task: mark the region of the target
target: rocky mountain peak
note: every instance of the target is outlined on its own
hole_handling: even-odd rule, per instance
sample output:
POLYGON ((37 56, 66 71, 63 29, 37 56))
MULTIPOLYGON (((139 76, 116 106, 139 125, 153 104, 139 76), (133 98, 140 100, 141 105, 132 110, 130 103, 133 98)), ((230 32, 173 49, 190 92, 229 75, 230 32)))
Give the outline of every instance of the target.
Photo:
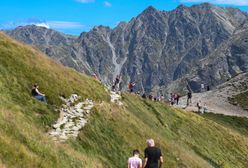
POLYGON ((152 6, 150 6, 146 8, 142 13, 144 15, 148 15, 153 14, 160 11, 157 10, 157 9, 152 6))
POLYGON ((216 6, 210 3, 206 2, 198 5, 195 5, 201 8, 212 9, 210 8, 216 7, 216 6))
POLYGON ((119 23, 116 28, 124 28, 129 24, 127 22, 123 22, 123 21, 119 23))
POLYGON ((186 10, 190 8, 182 4, 180 5, 175 9, 177 11, 186 10))

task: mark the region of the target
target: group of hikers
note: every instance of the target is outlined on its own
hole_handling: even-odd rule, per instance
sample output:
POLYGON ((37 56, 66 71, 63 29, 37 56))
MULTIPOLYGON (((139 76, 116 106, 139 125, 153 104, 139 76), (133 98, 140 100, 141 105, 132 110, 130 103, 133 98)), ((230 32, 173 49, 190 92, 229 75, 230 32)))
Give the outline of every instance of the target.
POLYGON ((142 162, 142 160, 139 156, 140 153, 138 149, 133 150, 133 156, 128 159, 128 168, 161 168, 164 161, 163 162, 163 157, 161 151, 158 147, 155 147, 155 143, 153 139, 149 139, 145 142, 147 143, 147 147, 144 151, 144 162, 142 162))
MULTIPOLYGON (((140 157, 139 158, 140 153, 138 149, 133 150, 133 156, 128 159, 128 168, 161 168, 163 163, 163 157, 160 149, 156 147, 155 148, 155 143, 153 139, 148 139, 147 142, 147 147, 144 151, 144 161, 143 163, 140 157)), ((39 91, 39 87, 38 84, 34 84, 32 87, 31 93, 34 98, 40 101, 47 103, 47 101, 45 95, 39 91)), ((158 96, 149 95, 147 96, 144 92, 141 96, 139 92, 135 94, 140 96, 145 99, 148 99, 154 101, 160 101, 164 99, 164 95, 158 96)), ((169 100, 171 105, 177 104, 178 105, 180 97, 182 97, 177 93, 172 93, 170 94, 170 98, 169 100)), ((121 82, 121 77, 119 74, 115 79, 112 88, 113 91, 119 91, 121 82)), ((196 105, 198 109, 198 112, 203 113, 208 111, 206 104, 206 102, 203 106, 199 100, 196 105)), ((191 103, 192 105, 192 92, 188 90, 187 97, 187 105, 188 107, 191 103)), ((134 82, 130 82, 128 86, 130 92, 133 93, 135 84, 134 82)), ((97 78, 97 76, 94 77, 97 78)))
MULTIPOLYGON (((160 95, 155 96, 151 94, 147 94, 145 93, 141 94, 140 92, 134 92, 135 82, 129 82, 128 87, 129 92, 138 96, 140 96, 145 99, 147 99, 153 101, 161 101, 165 100, 166 101, 165 97, 162 94, 160 95)), ((45 102, 47 105, 47 101, 45 95, 38 90, 39 86, 36 84, 35 83, 32 87, 32 91, 31 92, 32 96, 38 100, 45 102)), ((118 92, 122 90, 121 86, 122 82, 122 77, 121 75, 117 75, 115 79, 111 88, 112 91, 118 92)), ((171 106, 180 104, 179 103, 179 102, 181 95, 177 93, 171 93, 169 98, 168 99, 169 102, 171 106)), ((198 107, 198 112, 203 113, 208 112, 208 109, 206 103, 203 104, 203 106, 200 100, 199 100, 196 105, 197 109, 198 107)), ((186 107, 191 105, 192 103, 192 93, 191 89, 188 89, 186 107)), ((98 79, 97 75, 95 74, 92 75, 94 79, 98 79)), ((207 88, 208 88, 209 91, 209 85, 207 88)), ((188 85, 187 88, 189 88, 188 85)))
POLYGON ((170 105, 174 106, 173 105, 175 104, 178 105, 179 104, 179 100, 181 96, 177 93, 171 93, 170 96, 171 96, 170 99, 170 105))
MULTIPOLYGON (((117 75, 114 81, 113 82, 113 86, 112 84, 111 90, 117 92, 122 90, 122 76, 121 75, 117 75)), ((133 93, 134 91, 135 83, 133 82, 129 82, 128 87, 130 93, 133 93)))
MULTIPOLYGON (((129 82, 127 87, 129 92, 135 95, 140 96, 145 99, 147 99, 153 101, 161 101, 166 100, 163 94, 158 95, 154 96, 153 94, 148 94, 144 93, 142 94, 138 91, 135 92, 135 82, 129 82)), ((122 90, 121 83, 122 85, 122 77, 121 75, 117 75, 115 79, 111 88, 112 91, 118 92, 122 90)), ((171 106, 175 105, 179 105, 179 101, 181 97, 182 96, 178 93, 170 93, 170 95, 168 98, 169 103, 171 106)), ((187 95, 186 107, 189 106, 191 106, 192 102, 192 92, 190 87, 188 85, 187 87, 188 91, 186 97, 187 95)), ((197 109, 198 107, 198 112, 203 113, 208 111, 207 108, 206 104, 205 102, 203 106, 201 102, 202 101, 198 101, 196 105, 197 109)), ((204 89, 204 84, 201 84, 201 91, 205 90, 204 89)), ((93 77, 96 79, 98 79, 96 75, 94 73, 93 77)), ((211 90, 210 89, 208 85, 207 87, 207 91, 211 90)))

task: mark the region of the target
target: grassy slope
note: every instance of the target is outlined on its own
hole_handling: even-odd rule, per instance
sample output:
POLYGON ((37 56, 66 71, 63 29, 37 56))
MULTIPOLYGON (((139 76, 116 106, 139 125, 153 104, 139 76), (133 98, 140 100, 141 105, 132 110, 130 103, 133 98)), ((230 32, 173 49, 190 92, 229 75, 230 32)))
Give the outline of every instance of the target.
POLYGON ((109 97, 102 86, 97 82, 70 69, 64 67, 52 61, 44 56, 39 52, 27 46, 18 43, 8 38, 4 35, 0 33, 0 121, 0 160, 8 167, 16 166, 21 167, 72 167, 76 166, 81 167, 82 161, 87 162, 88 166, 92 164, 92 159, 83 154, 79 154, 70 148, 59 145, 55 145, 48 137, 44 136, 48 126, 57 119, 58 113, 52 110, 60 104, 59 95, 63 94, 67 96, 73 93, 78 93, 84 98, 91 98, 95 100, 109 100, 109 97), (47 95, 49 104, 48 106, 33 99, 30 95, 30 88, 36 81, 40 86, 40 90, 47 95))
MULTIPOLYGON (((247 134, 239 130, 247 129, 247 125, 240 124, 236 127, 229 124, 219 116, 206 117, 173 109, 163 104, 154 102, 145 101, 139 98, 124 94, 124 100, 125 106, 121 107, 114 105, 108 103, 109 98, 100 84, 95 81, 72 70, 61 66, 49 60, 33 49, 29 47, 16 43, 0 34, 0 136, 0 166, 13 167, 80 167, 93 168, 97 167, 110 168, 119 168, 126 167, 126 160, 131 155, 131 151, 135 148, 142 150, 145 148, 145 140, 150 137, 154 138, 158 146, 162 148, 166 162, 165 167, 171 168, 176 167, 211 167, 210 163, 232 168, 237 167, 248 167, 248 139, 247 134), (88 97, 98 101, 88 125, 82 131, 77 140, 72 140, 65 144, 57 144, 52 142, 46 135, 47 127, 57 118, 58 114, 51 109, 61 103, 58 97, 59 94, 69 95, 75 92, 84 97, 88 97), (42 103, 35 100, 29 95, 31 84, 37 82, 41 86, 40 90, 46 93, 49 99, 50 106, 46 106, 42 103)), ((240 121, 233 119, 233 124, 240 121)))
POLYGON ((230 100, 233 102, 235 102, 243 108, 247 110, 248 110, 248 92, 244 92, 244 93, 239 94, 235 96, 230 100))
MULTIPOLYGON (((248 151, 248 139, 247 135, 242 135, 240 132, 212 120, 207 119, 199 115, 172 109, 160 103, 150 102, 131 96, 125 95, 125 103, 126 107, 117 107, 115 109, 107 104, 103 104, 98 107, 91 125, 86 127, 79 137, 80 142, 72 142, 76 150, 90 153, 101 156, 105 156, 102 161, 108 160, 104 164, 108 167, 124 167, 127 159, 132 149, 137 148, 143 151, 145 147, 145 139, 151 137, 155 139, 157 143, 162 149, 166 159, 166 163, 165 167, 209 167, 212 165, 223 167, 248 167, 248 161, 247 157, 248 151)), ((221 117, 215 115, 216 119, 221 120, 221 117)), ((248 129, 245 124, 243 129, 248 129)))

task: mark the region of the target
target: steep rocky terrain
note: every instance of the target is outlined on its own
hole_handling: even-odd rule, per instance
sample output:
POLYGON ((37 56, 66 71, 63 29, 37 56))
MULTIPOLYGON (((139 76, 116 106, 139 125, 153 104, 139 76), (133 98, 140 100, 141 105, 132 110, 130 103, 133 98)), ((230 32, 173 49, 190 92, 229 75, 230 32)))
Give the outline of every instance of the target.
MULTIPOLYGON (((83 33, 78 37, 69 36, 49 29, 32 26, 19 27, 6 33, 14 38, 37 47, 45 53, 60 62, 75 69, 89 74, 96 73, 105 83, 110 84, 117 74, 122 74, 125 88, 128 81, 135 81, 137 89, 146 91, 157 90, 162 86, 164 88, 173 81, 185 76, 193 71, 196 71, 196 79, 200 76, 201 80, 190 79, 193 82, 188 82, 195 91, 199 85, 199 82, 204 80, 214 85, 221 83, 225 80, 227 76, 236 75, 230 70, 229 74, 216 74, 220 77, 209 77, 209 73, 214 69, 210 68, 219 62, 207 60, 209 66, 202 70, 199 66, 199 61, 206 58, 210 59, 210 54, 217 59, 222 59, 218 52, 211 54, 233 35, 233 34, 247 18, 247 14, 238 9, 218 7, 207 3, 198 5, 187 7, 182 5, 171 11, 159 11, 152 7, 149 7, 140 14, 127 23, 121 22, 118 26, 113 29, 107 27, 101 26, 94 27, 91 31, 83 33)), ((242 71, 246 69, 236 56, 239 49, 232 47, 232 59, 228 63, 233 64, 224 68, 235 67, 235 71, 242 66, 238 71, 242 71)))
POLYGON ((205 58, 199 62, 199 66, 193 71, 188 76, 188 80, 196 85, 194 86, 198 91, 200 88, 201 83, 212 86, 215 86, 220 84, 243 72, 248 72, 248 29, 247 25, 248 25, 247 19, 240 27, 236 29, 233 35, 224 43, 218 47, 215 51, 205 58))
MULTIPOLYGON (((0 167, 17 168, 54 168, 67 168, 71 167, 78 168, 113 168, 126 167, 127 160, 133 149, 137 148, 141 151, 146 147, 145 140, 150 137, 155 139, 156 145, 161 148, 165 161, 164 168, 205 168, 209 167, 244 168, 248 167, 248 130, 247 119, 234 117, 229 124, 230 119, 224 116, 212 115, 208 118, 204 115, 202 116, 169 107, 163 102, 155 102, 143 99, 137 96, 124 93, 118 95, 112 92, 110 96, 101 83, 93 78, 79 73, 72 69, 64 67, 48 58, 40 52, 27 45, 22 44, 0 33, 0 136, 0 167), (40 86, 40 90, 46 94, 48 104, 38 101, 31 96, 30 89, 36 81, 40 86), (62 138, 64 142, 54 141, 50 131, 57 135, 55 139, 62 138), (63 116, 58 120, 59 114, 63 109, 63 116)), ((143 152, 140 157, 144 157, 143 152)))

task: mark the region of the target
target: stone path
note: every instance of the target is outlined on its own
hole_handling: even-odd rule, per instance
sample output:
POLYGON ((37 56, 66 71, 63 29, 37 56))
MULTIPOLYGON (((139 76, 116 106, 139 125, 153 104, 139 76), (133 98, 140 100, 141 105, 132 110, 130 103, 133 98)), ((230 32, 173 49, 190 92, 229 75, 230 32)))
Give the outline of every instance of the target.
POLYGON ((79 101, 81 97, 75 94, 73 94, 67 99, 61 97, 64 103, 60 109, 60 116, 56 123, 57 124, 52 125, 53 129, 49 132, 49 135, 56 141, 64 141, 71 137, 72 138, 73 138, 77 137, 81 128, 84 127, 87 122, 88 116, 90 114, 90 110, 94 107, 93 101, 88 99, 87 99, 83 102, 77 102, 79 101))
MULTIPOLYGON (((92 100, 86 99, 83 103, 78 101, 82 98, 76 94, 72 94, 68 99, 66 99, 62 97, 61 98, 64 103, 60 109, 59 108, 60 114, 60 116, 56 123, 52 125, 53 129, 49 131, 49 135, 56 141, 60 141, 63 142, 70 138, 75 138, 78 136, 80 129, 82 129, 88 121, 88 114, 89 116, 91 110, 94 106, 94 104, 92 100)), ((122 106, 123 104, 121 101, 121 95, 115 92, 111 91, 110 90, 111 101, 112 103, 116 103, 117 105, 122 106)))

